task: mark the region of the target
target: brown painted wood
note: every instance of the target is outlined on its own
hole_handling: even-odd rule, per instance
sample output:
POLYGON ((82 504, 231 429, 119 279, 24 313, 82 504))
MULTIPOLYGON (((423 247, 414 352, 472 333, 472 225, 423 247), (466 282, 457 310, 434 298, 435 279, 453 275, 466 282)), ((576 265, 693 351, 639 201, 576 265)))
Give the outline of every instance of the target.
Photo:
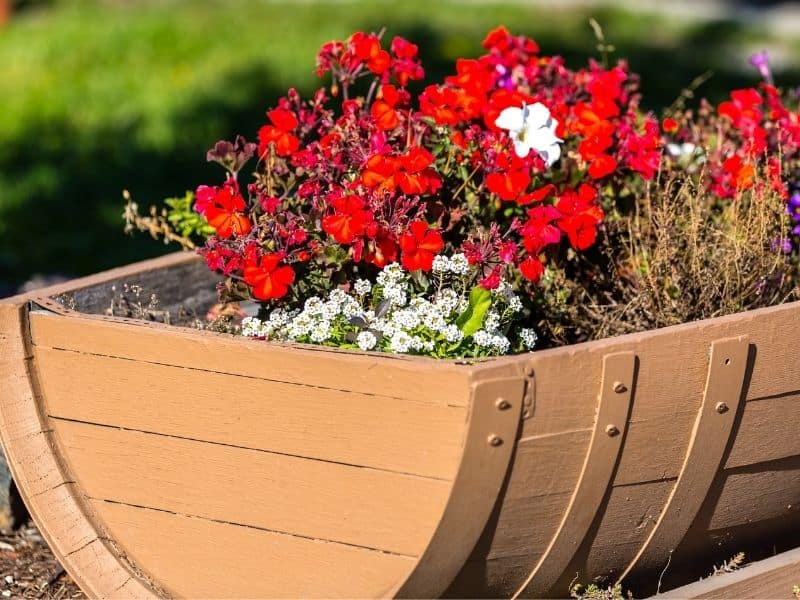
POLYGON ((653 570, 663 563, 664 556, 670 556, 683 539, 699 511, 717 474, 730 438, 744 393, 743 389, 747 368, 749 345, 747 336, 714 341, 711 348, 705 394, 692 433, 684 463, 673 490, 662 511, 661 516, 640 550, 618 579, 622 580, 636 568, 653 570))
POLYGON ((98 598, 152 598, 156 595, 134 572, 129 565, 106 541, 80 499, 80 492, 65 474, 58 455, 54 453, 49 432, 38 409, 36 381, 31 369, 32 353, 26 330, 27 306, 24 302, 4 301, 0 305, 0 434, 7 459, 15 481, 30 513, 53 552, 74 579, 90 596, 98 598))
POLYGON ((460 467, 443 514, 424 553, 409 576, 391 596, 400 598, 438 597, 446 589, 463 565, 476 543, 489 517, 505 478, 517 435, 525 387, 525 378, 521 377, 482 381, 474 385, 471 409, 460 467))
POLYGON ((443 405, 465 406, 470 398, 468 369, 464 366, 432 359, 409 359, 402 357, 341 351, 319 347, 303 347, 270 343, 224 334, 141 322, 84 315, 66 317, 36 311, 30 318, 31 336, 35 347, 53 348, 155 364, 167 365, 200 371, 209 371, 319 388, 356 392, 372 395, 406 399, 443 405))
MULTIPOLYGON (((20 405, 38 415, 30 433, 43 433, 43 414, 52 414, 58 435, 48 435, 46 452, 22 434, 8 441, 7 410, 0 399, 0 432, 15 458, 36 465, 51 455, 63 476, 41 478, 42 486, 53 484, 74 503, 90 534, 77 559, 105 565, 96 553, 105 551, 110 566, 95 567, 88 588, 97 590, 115 578, 115 563, 127 574, 142 571, 176 597, 221 586, 207 541, 216 535, 261 556, 260 572, 276 571, 272 588, 255 579, 256 563, 246 558, 225 568, 238 575, 238 595, 318 595, 325 579, 331 595, 387 595, 421 567, 442 575, 443 587, 460 562, 466 562, 447 594, 466 596, 510 595, 518 590, 554 539, 580 483, 596 419, 596 397, 605 354, 635 353, 639 361, 636 392, 617 466, 602 503, 579 508, 592 517, 591 526, 570 547, 571 560, 554 587, 561 592, 577 572, 585 583, 598 575, 619 575, 643 547, 664 507, 679 508, 671 495, 684 466, 707 383, 708 347, 716 339, 748 335, 754 353, 744 406, 737 416, 730 452, 699 517, 688 530, 686 552, 701 559, 721 538, 734 543, 745 529, 772 536, 800 504, 799 449, 792 436, 800 390, 800 368, 786 354, 786 337, 800 319, 800 305, 793 304, 645 333, 473 364, 260 343, 223 335, 95 315, 34 313, 25 358, 46 397, 26 396, 20 405), (450 561, 426 563, 400 554, 367 549, 367 532, 347 530, 348 519, 317 519, 328 537, 267 531, 267 508, 241 507, 224 494, 220 503, 202 496, 222 473, 185 487, 177 471, 150 469, 153 505, 166 500, 171 480, 194 495, 184 499, 171 492, 175 508, 201 507, 205 516, 118 504, 86 494, 89 484, 110 493, 125 488, 119 473, 101 482, 101 462, 112 472, 132 448, 124 439, 148 435, 169 440, 162 448, 214 446, 225 456, 282 456, 290 461, 317 462, 450 486, 467 465, 461 460, 475 381, 516 379, 527 368, 535 373, 525 392, 524 417, 507 477, 488 516, 464 509, 450 510, 450 503, 469 500, 442 493, 437 516, 432 496, 417 492, 419 519, 398 522, 404 533, 380 522, 402 503, 385 501, 387 513, 377 515, 379 492, 354 511, 388 533, 374 536, 393 548, 454 550, 450 561), (58 437, 67 419, 113 426, 119 438, 103 441, 116 450, 100 456, 58 437), (312 556, 314 580, 301 589, 295 564, 303 556, 312 556), (187 566, 180 549, 192 545, 192 565, 187 566), (238 510, 243 524, 218 518, 238 510), (230 395, 230 388, 247 390, 246 399, 230 395), (432 546, 408 540, 428 540, 443 530, 432 546), (96 474, 82 479, 77 465, 96 474), (779 445, 771 442, 779 436, 792 438, 779 445), (351 563, 360 566, 350 581, 351 563), (127 384, 115 388, 114 377, 127 384), (339 552, 341 546, 361 554, 339 552)), ((198 259, 184 255, 146 263, 61 286, 58 293, 78 289, 98 303, 109 283, 147 271, 154 282, 198 259)), ((266 458, 257 471, 290 496, 313 479, 266 458)), ((72 523, 53 512, 42 518, 54 537, 67 535, 72 523)), ((0 376, 32 381, 19 362, 0 362, 0 376)), ((301 520, 279 501, 273 517, 300 528, 301 520)), ((13 337, 25 340, 24 315, 13 337)), ((134 460, 156 462, 152 449, 134 460)), ((141 585, 135 575, 122 586, 141 585)), ((75 430, 98 425, 69 424, 75 430)), ((35 490, 39 481, 21 484, 35 490)))
POLYGON ((746 565, 737 571, 711 577, 667 592, 653 598, 701 598, 727 600, 732 598, 741 599, 770 599, 793 600, 792 588, 800 583, 800 547, 769 558, 746 565))
POLYGON ((117 539, 127 555, 148 574, 158 578, 170 596, 182 598, 373 598, 385 594, 392 583, 404 577, 414 563, 410 558, 338 544, 334 544, 164 512, 118 504, 97 502, 95 508, 107 526, 110 535, 117 539))
POLYGON ((618 460, 627 425, 636 382, 636 356, 631 353, 607 354, 603 360, 603 376, 601 380, 595 425, 581 475, 558 530, 536 566, 513 597, 525 597, 547 594, 564 573, 586 535, 608 491, 618 460))
POLYGON ((87 497, 193 516, 414 557, 421 554, 440 518, 451 487, 450 482, 291 456, 55 419, 50 419, 59 449, 68 457, 70 472, 87 497))
POLYGON ((200 370, 188 371, 184 368, 53 349, 37 345, 35 353, 48 414, 54 417, 210 442, 442 479, 452 479, 457 469, 461 450, 460 441, 466 418, 466 408, 379 396, 200 370))

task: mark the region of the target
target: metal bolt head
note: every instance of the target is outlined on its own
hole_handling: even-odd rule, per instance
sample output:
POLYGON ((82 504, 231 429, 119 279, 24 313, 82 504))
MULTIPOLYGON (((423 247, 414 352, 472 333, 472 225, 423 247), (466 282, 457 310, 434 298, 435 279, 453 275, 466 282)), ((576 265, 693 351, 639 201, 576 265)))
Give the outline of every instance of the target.
POLYGON ((502 445, 503 441, 499 436, 495 434, 491 434, 488 438, 487 440, 490 446, 496 447, 502 445))
POLYGON ((511 404, 506 400, 503 398, 498 398, 495 403, 495 405, 498 409, 502 411, 511 408, 511 404))
POLYGON ((610 424, 606 426, 605 431, 608 436, 613 437, 619 434, 620 432, 618 428, 614 424, 610 424))
POLYGON ((613 383, 613 390, 614 392, 619 394, 623 393, 627 391, 627 388, 624 383, 617 381, 613 383))
POLYGON ((726 403, 722 402, 718 402, 715 407, 716 413, 717 411, 720 415, 728 411, 729 409, 726 403))

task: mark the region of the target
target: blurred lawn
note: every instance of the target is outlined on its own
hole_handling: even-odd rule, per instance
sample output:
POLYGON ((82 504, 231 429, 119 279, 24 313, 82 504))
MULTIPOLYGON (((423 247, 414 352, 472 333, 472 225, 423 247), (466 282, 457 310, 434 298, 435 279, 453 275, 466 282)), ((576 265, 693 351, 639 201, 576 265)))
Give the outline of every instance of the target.
POLYGON ((416 0, 313 3, 191 0, 97 1, 50 2, 15 14, 0 36, 0 282, 17 283, 34 273, 84 274, 169 250, 145 237, 127 238, 121 233, 121 189, 128 188, 141 206, 219 179, 222 173, 204 162, 205 150, 216 141, 240 133, 253 137, 264 118, 264 111, 291 85, 308 92, 318 83, 312 72, 318 45, 360 29, 375 30, 386 24, 389 35, 400 34, 419 44, 429 78, 442 77, 457 56, 477 56, 484 33, 499 23, 535 37, 544 53, 563 54, 574 67, 594 53, 595 40, 587 22, 592 15, 601 23, 609 40, 642 76, 646 107, 657 109, 670 103, 690 80, 709 69, 716 75, 701 91, 716 100, 730 88, 756 82, 745 61, 749 52, 767 47, 793 68, 779 74, 784 83, 800 84, 800 42, 783 41, 729 22, 699 24, 608 9, 589 11, 530 7, 525 3, 436 2, 416 0))

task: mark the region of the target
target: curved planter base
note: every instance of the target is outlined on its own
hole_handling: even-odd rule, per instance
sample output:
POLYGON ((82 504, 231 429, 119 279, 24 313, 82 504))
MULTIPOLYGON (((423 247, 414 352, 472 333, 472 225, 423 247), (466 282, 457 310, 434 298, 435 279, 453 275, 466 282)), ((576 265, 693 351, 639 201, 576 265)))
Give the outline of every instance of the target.
POLYGON ((111 286, 134 283, 166 290, 161 298, 167 312, 185 301, 204 311, 204 290, 213 285, 195 257, 177 254, 70 283, 37 294, 0 301, 0 434, 12 471, 37 525, 77 583, 92 597, 305 597, 564 596, 571 582, 657 580, 664 567, 697 564, 706 574, 719 557, 800 529, 800 366, 784 351, 800 320, 800 305, 791 305, 527 355, 472 363, 440 361, 275 344, 103 315, 111 286), (183 301, 180 281, 191 282, 199 295, 183 301))

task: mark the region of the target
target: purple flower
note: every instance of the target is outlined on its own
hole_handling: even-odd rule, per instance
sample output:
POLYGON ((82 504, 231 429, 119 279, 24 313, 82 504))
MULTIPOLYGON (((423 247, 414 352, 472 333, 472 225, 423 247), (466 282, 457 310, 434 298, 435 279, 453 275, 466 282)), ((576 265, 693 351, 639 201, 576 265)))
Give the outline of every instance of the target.
POLYGON ((787 212, 792 218, 796 222, 800 223, 800 191, 795 191, 788 199, 786 208, 787 212))
POLYGON ((772 84, 773 82, 772 74, 770 69, 768 52, 765 50, 754 54, 749 58, 749 63, 756 68, 762 77, 767 83, 772 84))
POLYGON ((785 238, 781 239, 777 239, 772 241, 771 246, 773 252, 777 252, 779 251, 784 254, 790 254, 792 250, 792 242, 788 239, 785 238))

